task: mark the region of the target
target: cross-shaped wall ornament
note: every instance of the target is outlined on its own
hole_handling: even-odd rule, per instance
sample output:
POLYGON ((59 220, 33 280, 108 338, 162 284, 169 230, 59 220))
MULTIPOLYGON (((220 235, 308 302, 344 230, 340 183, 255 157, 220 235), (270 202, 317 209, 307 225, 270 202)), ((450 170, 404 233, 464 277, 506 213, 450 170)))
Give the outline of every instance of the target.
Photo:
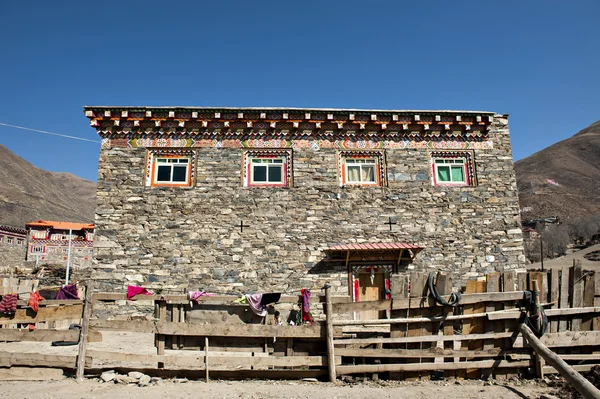
POLYGON ((250 227, 249 225, 245 225, 243 224, 243 220, 241 220, 239 225, 240 229, 240 232, 243 232, 243 228, 246 227, 250 227))
POLYGON ((388 222, 384 223, 385 224, 389 225, 389 228, 391 232, 392 230, 392 225, 396 225, 397 224, 396 222, 392 222, 391 218, 390 216, 388 222))

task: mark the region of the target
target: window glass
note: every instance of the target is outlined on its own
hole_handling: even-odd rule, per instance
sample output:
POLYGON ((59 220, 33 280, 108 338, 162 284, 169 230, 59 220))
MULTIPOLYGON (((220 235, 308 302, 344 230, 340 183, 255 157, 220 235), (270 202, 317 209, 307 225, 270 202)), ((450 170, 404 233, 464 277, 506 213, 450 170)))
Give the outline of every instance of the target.
POLYGON ((445 166, 438 166, 437 170, 438 172, 438 181, 443 182, 449 182, 450 180, 450 172, 449 167, 445 166))
POLYGON ((464 175, 464 171, 462 166, 453 166, 452 169, 452 181, 457 182, 464 182, 465 180, 464 175))
POLYGON ((171 166, 164 166, 160 165, 158 168, 157 178, 156 180, 160 182, 166 182, 170 181, 171 166))
POLYGON ((176 182, 185 182, 187 177, 187 165, 183 166, 174 166, 173 169, 173 181, 176 182))
POLYGON ((255 165, 253 168, 253 181, 256 182, 266 182, 267 180, 267 167, 262 165, 255 165))
POLYGON ((270 166, 269 169, 268 178, 269 182, 281 182, 282 180, 282 170, 281 166, 270 166))

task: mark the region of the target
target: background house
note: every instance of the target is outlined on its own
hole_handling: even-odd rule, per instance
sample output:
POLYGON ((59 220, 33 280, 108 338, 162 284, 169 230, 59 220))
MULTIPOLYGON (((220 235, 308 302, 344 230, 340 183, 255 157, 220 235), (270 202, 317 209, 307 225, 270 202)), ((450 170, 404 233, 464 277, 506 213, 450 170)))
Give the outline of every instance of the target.
POLYGON ((42 261, 45 263, 53 263, 66 264, 69 256, 69 249, 70 247, 71 266, 75 268, 90 268, 93 252, 94 224, 89 224, 38 220, 26 224, 27 238, 28 240, 27 245, 26 260, 37 264, 42 261))
POLYGON ((355 283, 372 297, 384 297, 389 284, 386 274, 411 267, 454 272, 456 281, 495 270, 524 268, 524 256, 507 116, 490 112, 261 108, 127 107, 85 107, 85 114, 102 139, 98 178, 94 278, 105 288, 120 288, 132 282, 168 289, 197 288, 218 292, 280 291, 295 292, 302 287, 315 288, 329 281, 337 293, 355 295, 355 283))

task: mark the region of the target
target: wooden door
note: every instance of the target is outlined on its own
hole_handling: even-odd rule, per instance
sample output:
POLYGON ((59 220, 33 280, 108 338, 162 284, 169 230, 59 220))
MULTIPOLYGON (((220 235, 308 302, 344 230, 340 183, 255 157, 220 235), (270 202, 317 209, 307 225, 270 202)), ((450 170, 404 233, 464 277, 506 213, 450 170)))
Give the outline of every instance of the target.
MULTIPOLYGON (((375 273, 372 282, 370 273, 359 273, 359 296, 358 301, 376 301, 384 298, 385 284, 384 273, 375 273)), ((366 320, 379 319, 383 312, 375 310, 361 311, 358 318, 361 320, 366 320)))

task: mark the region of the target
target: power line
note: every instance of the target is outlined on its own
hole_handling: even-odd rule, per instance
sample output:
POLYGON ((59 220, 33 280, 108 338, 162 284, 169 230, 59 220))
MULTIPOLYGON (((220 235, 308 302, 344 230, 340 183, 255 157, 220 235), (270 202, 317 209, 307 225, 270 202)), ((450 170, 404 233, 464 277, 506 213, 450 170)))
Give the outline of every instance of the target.
POLYGON ((72 139, 84 141, 96 143, 101 143, 101 141, 78 137, 51 132, 35 129, 19 126, 4 123, 0 122, 0 125, 19 129, 37 132, 50 135, 58 136, 60 137, 72 139))

